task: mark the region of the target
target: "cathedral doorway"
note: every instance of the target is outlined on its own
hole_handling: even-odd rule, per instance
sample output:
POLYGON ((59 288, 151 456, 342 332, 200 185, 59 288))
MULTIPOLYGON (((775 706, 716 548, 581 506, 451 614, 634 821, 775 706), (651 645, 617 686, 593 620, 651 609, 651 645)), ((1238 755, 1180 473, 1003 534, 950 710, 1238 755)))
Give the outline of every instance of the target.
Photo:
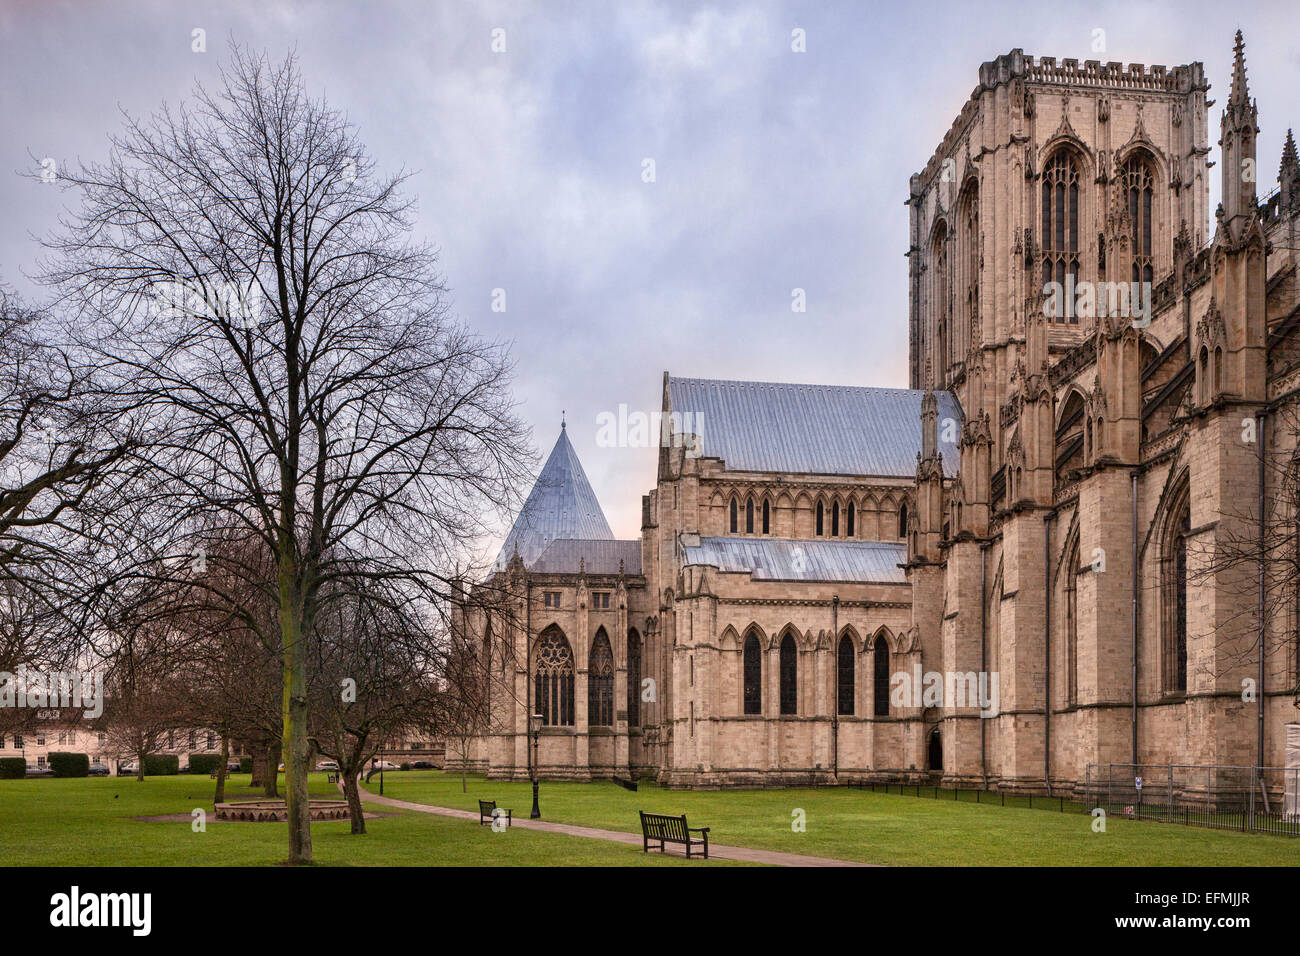
POLYGON ((936 726, 930 732, 928 743, 928 769, 932 772, 943 772, 943 756, 941 730, 936 726))

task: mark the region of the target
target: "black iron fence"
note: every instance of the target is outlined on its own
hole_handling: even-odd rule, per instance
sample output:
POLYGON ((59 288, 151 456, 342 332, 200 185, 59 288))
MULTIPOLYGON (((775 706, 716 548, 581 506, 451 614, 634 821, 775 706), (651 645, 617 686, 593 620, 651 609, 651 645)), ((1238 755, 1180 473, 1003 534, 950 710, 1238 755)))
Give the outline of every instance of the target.
POLYGON ((1125 818, 1300 837, 1300 768, 1250 767, 1216 765, 1092 764, 1088 765, 1083 794, 1088 811, 1098 807, 1125 818))
POLYGON ((981 788, 942 787, 937 785, 862 781, 848 781, 848 787, 874 792, 953 802, 963 802, 986 805, 1064 812, 1085 812, 1089 809, 1073 794, 1060 794, 1050 795, 992 790, 981 788))

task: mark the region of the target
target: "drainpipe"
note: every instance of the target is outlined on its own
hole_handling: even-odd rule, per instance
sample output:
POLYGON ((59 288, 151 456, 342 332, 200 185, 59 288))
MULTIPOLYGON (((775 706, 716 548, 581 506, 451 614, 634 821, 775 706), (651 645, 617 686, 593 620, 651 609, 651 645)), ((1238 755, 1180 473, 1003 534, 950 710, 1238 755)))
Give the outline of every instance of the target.
POLYGON ((1131 762, 1136 766, 1138 762, 1138 695, 1139 689, 1138 678, 1139 656, 1139 600, 1140 596, 1138 559, 1139 555, 1138 540, 1138 473, 1136 469, 1131 474, 1132 564, 1132 641, 1131 686, 1132 705, 1131 716, 1131 762))
POLYGON ((838 611, 840 600, 837 594, 832 596, 831 608, 832 620, 832 640, 831 644, 832 652, 831 681, 832 689, 831 700, 832 726, 833 731, 832 738, 833 749, 832 754, 832 769, 834 778, 838 781, 838 741, 839 731, 838 708, 838 648, 839 644, 838 625, 838 611))
MULTIPOLYGON (((981 611, 980 624, 981 646, 981 672, 987 681, 988 668, 987 661, 987 647, 986 618, 987 610, 986 587, 987 553, 988 542, 980 545, 981 563, 981 598, 980 605, 981 611)), ((981 714, 980 724, 981 752, 981 771, 983 779, 983 789, 988 790, 987 758, 986 739, 987 717, 981 714)))
POLYGON ((1265 593, 1265 447, 1266 440, 1265 429, 1267 409, 1260 409, 1256 414, 1256 433, 1258 448, 1258 505, 1259 509, 1258 532, 1258 603, 1257 607, 1258 647, 1258 673, 1256 693, 1257 713, 1257 748, 1256 767, 1264 767, 1265 719, 1264 702, 1265 660, 1265 630, 1264 615, 1265 593))
POLYGON ((1045 695, 1044 712, 1044 778, 1048 796, 1051 795, 1050 773, 1051 759, 1050 709, 1051 705, 1051 523, 1056 513, 1050 510, 1044 517, 1044 546, 1045 624, 1045 648, 1044 691, 1045 695))

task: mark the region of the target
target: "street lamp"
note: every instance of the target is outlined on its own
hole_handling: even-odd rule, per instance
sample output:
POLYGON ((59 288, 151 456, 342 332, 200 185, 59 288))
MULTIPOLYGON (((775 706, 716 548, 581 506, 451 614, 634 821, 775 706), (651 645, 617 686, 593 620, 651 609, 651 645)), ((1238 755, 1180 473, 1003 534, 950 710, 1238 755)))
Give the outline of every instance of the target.
POLYGON ((530 816, 531 820, 540 818, 540 812, 538 800, 538 751, 540 732, 543 722, 542 714, 534 714, 529 717, 529 728, 532 740, 532 759, 531 763, 532 777, 532 789, 533 801, 530 816))

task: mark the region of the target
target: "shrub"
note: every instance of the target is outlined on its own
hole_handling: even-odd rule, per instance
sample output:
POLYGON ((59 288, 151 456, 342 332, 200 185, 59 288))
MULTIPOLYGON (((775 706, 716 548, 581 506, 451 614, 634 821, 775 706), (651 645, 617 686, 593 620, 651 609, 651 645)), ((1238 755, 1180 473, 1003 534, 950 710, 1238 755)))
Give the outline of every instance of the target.
POLYGON ((223 763, 220 754, 191 754, 189 762, 189 773, 194 774, 209 774, 219 769, 223 763))
POLYGON ((239 772, 251 774, 253 769, 253 758, 249 755, 239 757, 239 772))
POLYGON ((84 753, 52 752, 48 755, 48 763, 52 770, 55 777, 67 778, 76 777, 87 777, 90 763, 88 755, 84 753))
POLYGON ((411 764, 408 762, 402 762, 399 769, 403 771, 409 771, 411 768, 411 764))
POLYGON ((179 756, 174 754, 153 754, 145 757, 143 765, 144 776, 176 775, 179 771, 179 756))
POLYGON ((25 777, 26 773, 26 762, 24 757, 7 757, 5 758, 0 758, 0 779, 21 779, 25 777))

